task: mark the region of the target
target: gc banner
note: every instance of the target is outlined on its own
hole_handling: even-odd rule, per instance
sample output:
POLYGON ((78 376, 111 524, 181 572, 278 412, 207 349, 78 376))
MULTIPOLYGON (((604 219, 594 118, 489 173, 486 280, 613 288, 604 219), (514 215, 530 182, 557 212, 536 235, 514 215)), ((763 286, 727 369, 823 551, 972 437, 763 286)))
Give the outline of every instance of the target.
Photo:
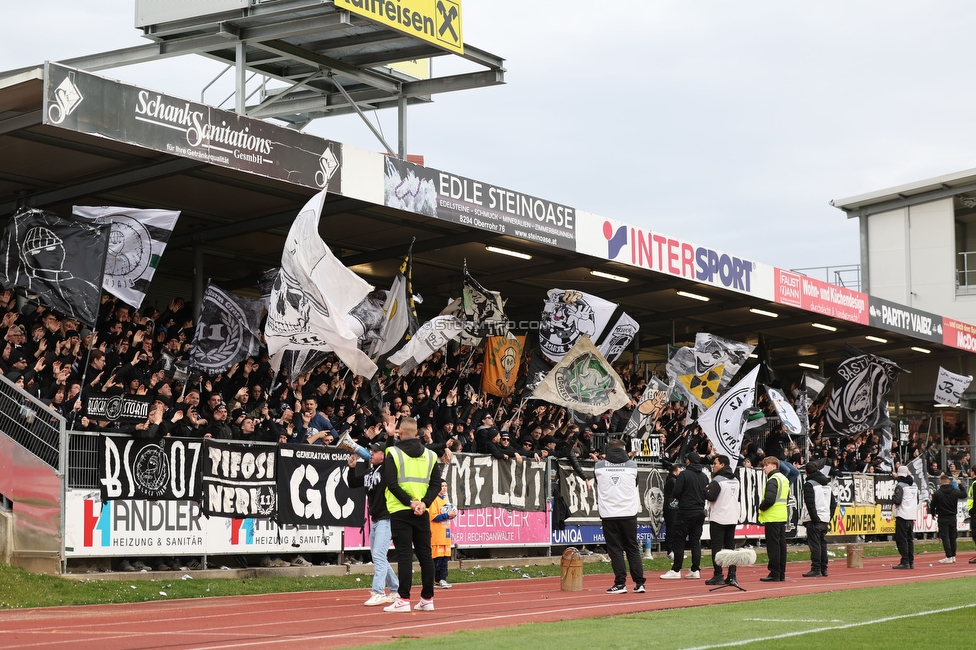
POLYGON ((299 524, 325 526, 351 526, 358 527, 364 525, 365 501, 365 490, 351 488, 348 484, 348 452, 335 447, 323 447, 308 445, 290 445, 279 448, 277 471, 278 513, 275 521, 279 524, 299 524))
POLYGON ((277 510, 276 467, 276 447, 247 447, 237 444, 220 442, 209 439, 205 441, 206 458, 202 464, 202 511, 208 516, 215 515, 229 517, 273 518, 277 510))
POLYGON ((141 439, 100 436, 99 468, 102 500, 107 501, 111 499, 184 500, 199 501, 201 497, 200 482, 203 442, 199 440, 166 437, 159 439, 141 439))
POLYGON ((442 475, 448 483, 448 492, 459 510, 495 507, 521 511, 544 512, 546 508, 545 479, 545 463, 528 461, 518 464, 513 461, 497 461, 488 455, 456 454, 452 463, 442 467, 442 475))

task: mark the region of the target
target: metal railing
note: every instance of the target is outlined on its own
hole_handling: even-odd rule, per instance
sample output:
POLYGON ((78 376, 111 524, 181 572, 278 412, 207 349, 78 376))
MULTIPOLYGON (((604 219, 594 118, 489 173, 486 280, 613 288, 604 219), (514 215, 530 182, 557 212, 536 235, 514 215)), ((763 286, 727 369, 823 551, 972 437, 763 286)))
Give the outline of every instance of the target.
POLYGON ((61 449, 65 426, 65 421, 63 417, 4 377, 0 376, 0 430, 60 474, 63 470, 61 449))
POLYGON ((842 287, 858 291, 860 291, 861 283, 860 264, 852 264, 849 265, 797 268, 790 271, 827 282, 842 287))

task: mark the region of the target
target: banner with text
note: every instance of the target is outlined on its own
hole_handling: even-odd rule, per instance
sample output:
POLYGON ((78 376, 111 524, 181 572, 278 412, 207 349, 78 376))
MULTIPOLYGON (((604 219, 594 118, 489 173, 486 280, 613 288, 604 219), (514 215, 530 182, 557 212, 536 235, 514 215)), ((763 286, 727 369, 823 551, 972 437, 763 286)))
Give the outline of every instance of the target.
POLYGON ((576 214, 573 208, 463 177, 392 158, 386 158, 385 170, 384 201, 386 206, 473 227, 493 233, 541 243, 569 250, 576 250, 576 214))
POLYGON ((107 436, 101 435, 99 439, 99 471, 102 501, 117 499, 186 500, 199 501, 201 497, 200 483, 203 445, 203 440, 172 438, 146 439, 107 436))
POLYGON ((360 526, 364 525, 365 501, 365 490, 351 488, 348 483, 348 452, 335 447, 306 445, 288 445, 279 447, 277 469, 278 512, 275 520, 280 524, 327 526, 360 526))
POLYGON ((276 467, 277 457, 277 446, 247 447, 237 444, 207 439, 205 443, 205 459, 202 465, 202 510, 208 516, 274 518, 277 511, 276 467))
POLYGON ((448 482, 448 492, 459 511, 473 509, 494 507, 524 511, 541 512, 546 511, 546 463, 526 460, 519 464, 514 461, 497 461, 488 455, 474 454, 455 454, 451 464, 441 465, 442 477, 448 482))
POLYGON ((867 294, 830 284, 821 280, 787 270, 775 268, 775 302, 836 318, 865 325, 869 324, 869 298, 867 294))

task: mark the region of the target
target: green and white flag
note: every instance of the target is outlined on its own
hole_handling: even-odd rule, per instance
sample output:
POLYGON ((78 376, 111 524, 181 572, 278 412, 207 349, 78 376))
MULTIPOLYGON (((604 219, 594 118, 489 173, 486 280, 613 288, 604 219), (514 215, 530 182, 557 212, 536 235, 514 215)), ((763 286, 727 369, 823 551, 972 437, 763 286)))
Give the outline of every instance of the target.
POLYGON ((139 309, 180 214, 179 211, 117 207, 105 207, 73 206, 74 216, 99 225, 110 224, 109 242, 102 285, 103 289, 135 308, 139 309))
POLYGON ((610 409, 618 409, 626 405, 630 398, 621 379, 586 335, 582 335, 578 341, 535 389, 530 397, 592 415, 598 415, 610 409))

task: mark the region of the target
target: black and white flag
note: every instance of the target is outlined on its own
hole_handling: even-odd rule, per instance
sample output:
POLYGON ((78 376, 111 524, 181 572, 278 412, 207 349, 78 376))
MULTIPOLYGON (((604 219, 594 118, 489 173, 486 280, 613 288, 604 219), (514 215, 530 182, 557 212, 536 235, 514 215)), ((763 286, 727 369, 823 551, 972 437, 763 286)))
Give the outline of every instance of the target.
POLYGON ((621 354, 631 343, 639 330, 639 323, 625 312, 618 318, 616 323, 606 335, 598 348, 609 363, 613 364, 618 359, 621 354))
POLYGON ((276 478, 277 446, 257 446, 253 447, 207 439, 205 443, 205 460, 201 463, 202 483, 202 497, 201 509, 205 515, 235 518, 274 518, 277 512, 277 491, 276 478))
POLYGON ((761 367, 757 366, 713 404, 697 421, 718 452, 729 457, 731 470, 735 469, 739 460, 746 420, 750 407, 754 406, 756 382, 761 367))
POLYGON ((140 308, 164 250, 180 215, 179 211, 117 207, 101 207, 73 206, 73 215, 99 225, 110 225, 109 244, 102 287, 136 309, 140 308))
POLYGON ((143 423, 147 421, 150 409, 151 401, 148 397, 132 394, 88 393, 84 406, 85 414, 91 419, 122 423, 143 423))
POLYGON ((677 380, 674 388, 692 403, 698 405, 704 410, 711 407, 718 395, 729 383, 748 358, 755 346, 745 343, 730 340, 708 333, 696 333, 695 347, 683 347, 678 349, 667 363, 667 372, 670 380, 677 380))
POLYGON ((965 376, 953 373, 945 369, 940 366, 937 382, 934 394, 934 401, 938 403, 954 406, 959 404, 961 396, 968 388, 974 378, 970 375, 965 376))
POLYGON ((276 522, 282 524, 359 527, 363 525, 366 506, 364 489, 352 489, 348 483, 349 467, 347 461, 349 453, 336 447, 304 445, 279 446, 277 471, 278 511, 276 522))
POLYGON ((463 331, 464 323, 456 317, 451 315, 440 315, 423 324, 404 346, 388 358, 388 363, 399 367, 399 374, 405 375, 409 373, 432 354, 460 336, 463 331))
MULTIPOLYGON (((669 406, 669 398, 672 386, 666 385, 655 377, 651 377, 638 403, 624 429, 624 435, 633 439, 648 440, 654 430, 654 426, 669 406)), ((638 454, 644 456, 649 454, 638 454)), ((652 455, 659 455, 659 449, 657 454, 652 455)))
POLYGON ((547 297, 541 317, 539 337, 541 350, 552 362, 558 362, 585 334, 591 340, 598 340, 616 309, 617 304, 583 292, 572 290, 550 289, 547 293, 547 297))
POLYGON ((104 436, 100 438, 99 471, 101 487, 101 497, 103 501, 116 499, 183 500, 197 501, 201 499, 200 480, 203 457, 203 440, 166 437, 159 439, 144 439, 104 436))
POLYGON ((257 334, 260 328, 260 320, 265 307, 261 300, 245 298, 227 293, 212 283, 207 286, 203 299, 199 325, 195 329, 194 338, 189 350, 190 365, 212 375, 223 373, 250 355, 256 355, 260 348, 260 341, 257 334))
POLYGON ((109 228, 64 218, 47 211, 23 208, 9 220, 0 249, 3 256, 3 265, 0 269, 0 281, 3 287, 17 289, 50 309, 94 327, 98 315, 107 248, 109 244, 109 228))
POLYGON ((837 368, 834 384, 826 409, 826 427, 829 431, 850 435, 854 435, 870 429, 892 426, 888 414, 884 397, 894 385, 902 369, 890 360, 863 352, 845 343, 844 351, 845 357, 837 368))
POLYGON ((286 349, 332 349, 354 374, 371 378, 377 367, 358 346, 358 336, 350 329, 346 317, 371 291, 370 285, 340 262, 319 235, 319 222, 326 195, 323 190, 308 201, 292 225, 285 242, 280 270, 273 286, 265 332, 265 336, 275 371, 281 363, 280 351, 286 349))
POLYGON ((508 319, 504 312, 504 303, 499 292, 487 290, 470 274, 465 261, 463 272, 464 281, 462 297, 452 302, 441 312, 442 316, 454 316, 463 322, 464 329, 460 336, 460 341, 462 345, 478 346, 482 339, 487 336, 505 336, 508 331, 508 319))

